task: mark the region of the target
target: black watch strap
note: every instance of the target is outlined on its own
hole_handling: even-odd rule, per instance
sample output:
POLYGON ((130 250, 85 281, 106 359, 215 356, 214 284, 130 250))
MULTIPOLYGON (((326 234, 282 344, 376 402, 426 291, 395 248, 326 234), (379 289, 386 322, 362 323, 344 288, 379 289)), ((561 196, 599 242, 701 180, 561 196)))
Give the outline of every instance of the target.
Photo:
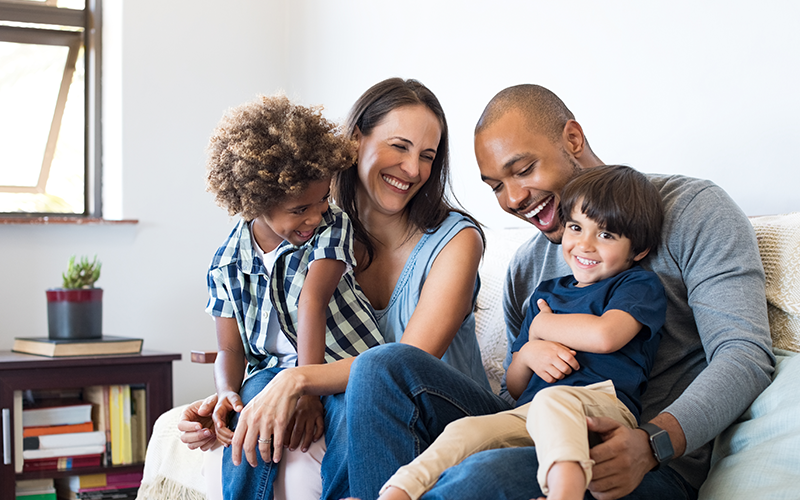
POLYGON ((649 423, 642 423, 638 428, 645 431, 648 435, 651 449, 657 461, 657 465, 651 471, 655 471, 668 464, 674 458, 674 450, 668 433, 656 425, 649 423))

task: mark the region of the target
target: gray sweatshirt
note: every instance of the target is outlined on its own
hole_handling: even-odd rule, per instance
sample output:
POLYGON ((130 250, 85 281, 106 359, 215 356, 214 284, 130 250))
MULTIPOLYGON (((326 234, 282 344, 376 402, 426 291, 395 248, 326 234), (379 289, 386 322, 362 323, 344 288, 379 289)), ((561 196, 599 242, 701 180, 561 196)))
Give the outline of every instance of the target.
MULTIPOLYGON (((771 348, 765 294, 765 280, 754 231, 746 217, 726 193, 712 182, 680 176, 647 175, 663 195, 665 215, 661 246, 643 262, 642 266, 659 274, 668 298, 666 321, 658 353, 643 400, 642 423, 662 412, 670 413, 678 420, 686 436, 686 454, 669 464, 697 489, 707 476, 713 439, 743 413, 760 392, 769 384, 775 361, 771 348)), ((561 255, 561 248, 538 234, 521 246, 510 263, 504 293, 504 309, 509 347, 517 336, 528 306, 528 299, 541 281, 572 273, 561 255)), ((510 347, 504 365, 508 367, 511 357, 510 347)))

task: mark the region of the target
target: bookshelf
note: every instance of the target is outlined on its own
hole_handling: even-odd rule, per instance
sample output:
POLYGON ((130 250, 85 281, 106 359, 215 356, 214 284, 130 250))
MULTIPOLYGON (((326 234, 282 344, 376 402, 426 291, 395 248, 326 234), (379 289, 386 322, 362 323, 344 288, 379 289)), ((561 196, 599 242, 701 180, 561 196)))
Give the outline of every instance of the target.
POLYGON ((58 358, 51 358, 17 353, 9 351, 0 351, 0 407, 3 419, 2 446, 2 459, 0 463, 0 498, 15 498, 15 479, 53 478, 107 472, 126 472, 141 471, 144 464, 106 467, 89 467, 78 469, 58 471, 57 470, 14 473, 13 394, 15 390, 42 389, 76 389, 94 385, 131 384, 144 384, 146 388, 146 430, 148 441, 157 417, 173 406, 172 391, 172 362, 181 359, 181 354, 142 350, 141 354, 58 358))

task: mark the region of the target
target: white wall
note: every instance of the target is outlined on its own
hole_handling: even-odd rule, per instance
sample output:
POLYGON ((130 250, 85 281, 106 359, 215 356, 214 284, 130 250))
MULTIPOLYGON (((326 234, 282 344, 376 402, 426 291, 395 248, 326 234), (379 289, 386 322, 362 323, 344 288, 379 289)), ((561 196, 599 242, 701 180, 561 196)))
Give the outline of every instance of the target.
POLYGON ((136 226, 0 226, 0 258, 5 267, 0 295, 0 349, 10 349, 15 336, 46 335, 44 288, 58 286, 60 273, 71 254, 98 254, 105 264, 100 284, 105 290, 104 329, 109 334, 144 337, 145 348, 182 352, 185 360, 175 365, 175 403, 187 402, 212 391, 211 366, 193 366, 187 361, 190 348, 214 349, 213 322, 205 315, 205 270, 212 254, 234 223, 203 190, 204 148, 208 137, 224 109, 279 88, 306 104, 325 104, 328 116, 339 119, 364 89, 389 75, 420 79, 442 100, 450 125, 455 191, 466 207, 493 228, 518 224, 498 209, 488 188, 480 183, 472 150, 472 127, 486 103, 500 89, 523 81, 543 84, 561 96, 583 126, 596 153, 607 163, 626 163, 648 172, 680 173, 713 179, 725 188, 749 215, 799 210, 793 148, 799 137, 800 36, 791 22, 800 15, 800 7, 792 2, 663 2, 611 1, 536 2, 416 1, 395 2, 296 0, 290 2, 107 0, 122 3, 121 38, 115 60, 118 70, 115 87, 120 118, 109 117, 118 151, 107 151, 112 164, 121 165, 122 215, 140 220, 136 226))

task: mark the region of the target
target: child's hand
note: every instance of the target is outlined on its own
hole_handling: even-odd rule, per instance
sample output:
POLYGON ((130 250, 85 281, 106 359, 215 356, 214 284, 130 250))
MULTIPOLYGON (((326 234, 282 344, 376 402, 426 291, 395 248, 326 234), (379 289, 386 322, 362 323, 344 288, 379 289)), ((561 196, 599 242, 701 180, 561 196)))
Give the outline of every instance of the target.
POLYGON ((540 311, 534 318, 529 328, 529 340, 539 340, 544 338, 544 332, 541 332, 542 324, 545 320, 545 316, 554 313, 544 299, 538 299, 536 304, 540 311))
POLYGON ((200 449, 204 451, 217 447, 217 441, 211 414, 218 400, 215 393, 203 400, 196 401, 188 406, 182 413, 177 426, 179 431, 181 431, 180 439, 191 449, 200 449))
POLYGON ((324 410, 321 402, 318 396, 307 395, 301 397, 297 403, 296 410, 285 432, 284 441, 290 450, 294 450, 299 447, 303 453, 307 451, 312 442, 315 442, 321 438, 324 432, 324 410))
POLYGON ((227 448, 231 443, 233 433, 228 426, 228 419, 232 411, 241 412, 244 406, 238 394, 232 391, 218 394, 218 400, 213 412, 212 417, 218 440, 224 444, 227 448))
POLYGON ((553 383, 581 368, 575 357, 576 352, 559 343, 535 339, 528 342, 520 350, 521 360, 539 377, 548 383, 553 383))

